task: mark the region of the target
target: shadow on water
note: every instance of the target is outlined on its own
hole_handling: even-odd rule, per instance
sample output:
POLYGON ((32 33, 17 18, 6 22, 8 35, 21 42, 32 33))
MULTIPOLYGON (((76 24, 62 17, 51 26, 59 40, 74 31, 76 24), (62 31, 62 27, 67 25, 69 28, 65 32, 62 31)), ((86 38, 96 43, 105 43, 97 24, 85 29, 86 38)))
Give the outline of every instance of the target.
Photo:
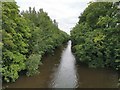
POLYGON ((78 88, 117 88, 118 78, 118 74, 117 72, 110 69, 99 69, 89 68, 84 65, 81 64, 76 66, 77 68, 77 72, 79 76, 79 79, 78 86, 79 84, 78 88))
POLYGON ((89 68, 86 66, 82 64, 77 65, 76 62, 75 58, 71 51, 71 41, 69 41, 66 48, 65 46, 59 48, 56 50, 55 51, 55 55, 47 55, 47 56, 43 58, 43 64, 44 65, 40 66, 40 74, 30 77, 24 76, 26 75, 20 76, 20 78, 14 83, 3 84, 4 87, 13 88, 116 88, 117 86, 118 80, 118 76, 117 72, 111 70, 101 69, 95 69, 89 68))

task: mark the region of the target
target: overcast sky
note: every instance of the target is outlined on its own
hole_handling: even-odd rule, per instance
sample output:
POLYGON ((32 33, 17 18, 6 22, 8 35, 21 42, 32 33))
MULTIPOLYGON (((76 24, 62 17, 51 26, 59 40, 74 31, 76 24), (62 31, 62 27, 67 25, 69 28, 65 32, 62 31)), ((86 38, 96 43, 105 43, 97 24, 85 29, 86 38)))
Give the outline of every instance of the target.
POLYGON ((29 6, 37 8, 35 9, 38 10, 41 8, 43 8, 44 11, 48 13, 48 14, 53 21, 55 18, 58 23, 59 28, 64 31, 68 33, 70 33, 71 28, 75 26, 75 25, 78 21, 78 15, 79 17, 81 12, 82 13, 87 6, 90 1, 93 1, 91 0, 15 0, 17 3, 19 7, 20 5, 20 11, 24 10, 28 10, 29 6))

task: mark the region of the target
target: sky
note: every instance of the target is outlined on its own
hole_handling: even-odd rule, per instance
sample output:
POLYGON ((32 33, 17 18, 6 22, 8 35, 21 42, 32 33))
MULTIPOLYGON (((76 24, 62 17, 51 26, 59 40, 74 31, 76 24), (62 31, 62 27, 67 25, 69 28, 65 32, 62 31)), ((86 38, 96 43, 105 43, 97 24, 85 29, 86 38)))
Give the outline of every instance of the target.
POLYGON ((29 7, 35 7, 35 8, 37 11, 41 8, 43 8, 44 11, 48 13, 48 14, 53 21, 55 18, 58 23, 58 27, 61 29, 59 30, 62 30, 68 33, 69 35, 70 33, 70 29, 71 31, 74 26, 75 26, 79 19, 78 18, 80 15, 85 9, 88 5, 88 3, 92 0, 14 0, 18 3, 17 4, 20 8, 19 7, 20 11, 24 10, 28 10, 29 7))

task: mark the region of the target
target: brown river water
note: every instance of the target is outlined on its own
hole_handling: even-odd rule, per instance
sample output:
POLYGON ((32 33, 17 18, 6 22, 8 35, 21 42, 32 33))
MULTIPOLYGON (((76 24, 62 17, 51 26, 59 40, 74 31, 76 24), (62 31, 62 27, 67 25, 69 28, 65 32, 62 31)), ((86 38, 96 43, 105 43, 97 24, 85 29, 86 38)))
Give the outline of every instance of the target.
POLYGON ((108 69, 97 69, 89 68, 85 65, 81 64, 76 64, 75 56, 73 54, 71 50, 71 41, 69 41, 66 46, 62 46, 56 50, 55 51, 54 55, 48 55, 45 57, 43 57, 43 64, 41 65, 39 71, 41 72, 37 75, 35 75, 31 77, 27 77, 26 75, 21 75, 18 80, 14 83, 6 83, 8 84, 3 83, 3 87, 12 88, 117 88, 118 78, 118 73, 115 71, 108 69))

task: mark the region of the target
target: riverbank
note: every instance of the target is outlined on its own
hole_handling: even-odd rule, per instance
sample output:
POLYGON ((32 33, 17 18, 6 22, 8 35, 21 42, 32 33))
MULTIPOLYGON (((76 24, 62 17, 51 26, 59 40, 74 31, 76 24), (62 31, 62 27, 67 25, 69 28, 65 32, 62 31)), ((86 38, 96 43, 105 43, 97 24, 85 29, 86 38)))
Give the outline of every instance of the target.
POLYGON ((43 64, 41 65, 39 71, 41 72, 37 75, 33 75, 35 76, 30 77, 24 76, 26 75, 20 76, 20 77, 15 83, 11 83, 3 84, 3 87, 12 88, 117 88, 118 78, 118 74, 116 71, 105 69, 97 69, 89 68, 85 65, 81 64, 76 64, 76 61, 74 56, 72 52, 71 51, 71 42, 69 41, 67 45, 68 46, 62 46, 56 49, 54 53, 56 54, 52 55, 48 55, 45 57, 44 55, 42 62, 43 60, 43 64))

